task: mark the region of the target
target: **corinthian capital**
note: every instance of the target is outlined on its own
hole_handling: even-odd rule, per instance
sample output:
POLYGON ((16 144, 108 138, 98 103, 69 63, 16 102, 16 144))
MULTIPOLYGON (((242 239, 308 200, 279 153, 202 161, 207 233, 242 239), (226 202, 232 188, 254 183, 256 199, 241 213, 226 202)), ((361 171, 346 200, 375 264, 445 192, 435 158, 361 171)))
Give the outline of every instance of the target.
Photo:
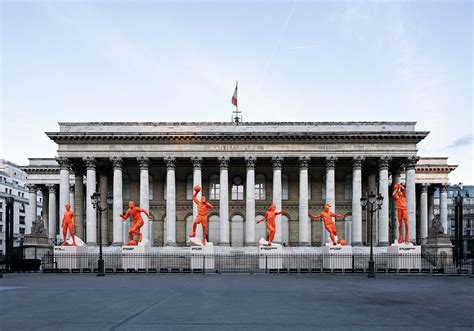
POLYGON ((251 156, 250 156, 245 159, 246 164, 246 168, 249 169, 255 169, 256 159, 255 157, 251 156))
POLYGON ((219 165, 221 169, 227 169, 229 164, 229 158, 224 156, 218 158, 219 165))
POLYGON ((327 157, 325 161, 326 163, 326 169, 334 169, 338 158, 333 156, 329 156, 331 157, 327 157))
POLYGON ((365 159, 363 156, 355 156, 352 160, 353 169, 361 169, 362 167, 362 165, 365 159))
POLYGON ((89 170, 95 170, 96 168, 97 162, 95 157, 87 156, 86 156, 82 158, 84 162, 86 165, 86 169, 89 170))
POLYGON ((167 169, 175 169, 176 167, 176 157, 171 156, 167 156, 163 158, 166 165, 167 169))
POLYGON ((27 189, 28 187, 29 193, 36 193, 38 190, 38 186, 33 184, 27 184, 25 185, 27 189))
POLYGON ((298 160, 299 166, 300 168, 307 169, 311 160, 311 158, 307 156, 300 156, 298 160))
POLYGON ((284 161, 283 157, 279 156, 275 156, 277 157, 272 157, 272 163, 273 169, 281 169, 282 167, 283 159, 284 161))
POLYGON ((110 160, 112 164, 114 169, 116 169, 121 170, 123 166, 123 159, 120 157, 110 157, 110 160))
POLYGON ((381 156, 378 161, 379 165, 379 169, 388 169, 389 167, 390 162, 392 159, 392 157, 388 156, 381 156))
POLYGON ((203 158, 195 156, 197 157, 192 157, 191 159, 193 166, 194 169, 201 169, 202 165, 202 159, 203 158))
POLYGON ((56 160, 59 165, 60 169, 63 170, 68 170, 68 172, 71 168, 71 163, 69 159, 65 157, 56 157, 56 160))
POLYGON ((150 164, 150 162, 149 158, 144 156, 139 156, 141 157, 137 157, 137 161, 139 164, 140 169, 148 169, 150 164))
POLYGON ((411 156, 407 157, 406 161, 405 162, 405 169, 407 170, 414 169, 419 159, 419 157, 415 155, 416 156, 411 156))

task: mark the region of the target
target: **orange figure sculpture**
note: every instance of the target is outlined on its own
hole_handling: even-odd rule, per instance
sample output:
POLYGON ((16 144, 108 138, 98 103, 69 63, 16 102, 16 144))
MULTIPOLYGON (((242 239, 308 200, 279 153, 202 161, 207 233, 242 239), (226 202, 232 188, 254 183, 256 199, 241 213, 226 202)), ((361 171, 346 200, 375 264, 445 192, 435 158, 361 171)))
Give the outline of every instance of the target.
POLYGON ((73 246, 77 246, 76 245, 74 233, 74 229, 77 225, 77 220, 75 215, 73 211, 70 210, 71 208, 70 204, 66 204, 65 207, 66 207, 66 211, 64 213, 62 221, 63 237, 63 242, 62 246, 67 246, 66 236, 67 232, 68 228, 73 241, 73 246), (73 225, 73 221, 74 219, 74 223, 73 225))
POLYGON ((268 209, 264 217, 260 220, 255 223, 257 224, 265 220, 267 220, 266 224, 267 226, 268 231, 269 231, 267 240, 269 245, 271 246, 275 235, 276 229, 276 225, 275 220, 276 216, 285 213, 285 211, 283 210, 278 212, 274 211, 276 210, 276 205, 272 203, 268 209))
POLYGON ((408 217, 406 203, 406 188, 402 184, 396 183, 394 186, 394 190, 392 196, 396 203, 399 228, 399 235, 398 242, 401 243, 403 242, 403 231, 402 233, 403 224, 405 224, 405 243, 409 243, 410 241, 408 233, 408 217))
POLYGON ((129 237, 130 241, 129 241, 128 245, 136 247, 137 243, 134 239, 134 234, 138 236, 138 242, 142 242, 142 234, 140 233, 140 229, 144 224, 143 220, 140 213, 143 212, 149 219, 153 219, 152 218, 147 211, 141 208, 135 206, 134 201, 129 201, 129 209, 125 215, 122 214, 118 215, 126 221, 131 215, 133 222, 131 227, 129 230, 129 237))
MULTIPOLYGON (((335 223, 332 219, 334 217, 344 218, 344 216, 329 211, 331 206, 328 202, 324 206, 324 211, 315 216, 311 214, 307 214, 312 218, 317 219, 321 218, 324 224, 326 230, 329 232, 331 240, 334 245, 338 244, 337 243, 335 236, 337 236, 337 229, 335 223)), ((339 244, 343 245, 346 243, 344 240, 339 240, 339 244)))
POLYGON ((208 219, 208 212, 209 208, 213 208, 213 205, 207 202, 206 201, 206 197, 203 196, 200 202, 197 198, 198 193, 201 191, 201 187, 197 184, 194 188, 194 193, 192 197, 193 201, 197 204, 198 208, 198 214, 194 220, 192 233, 188 236, 192 238, 196 237, 196 229, 198 224, 201 224, 203 232, 202 244, 206 246, 206 238, 208 219))

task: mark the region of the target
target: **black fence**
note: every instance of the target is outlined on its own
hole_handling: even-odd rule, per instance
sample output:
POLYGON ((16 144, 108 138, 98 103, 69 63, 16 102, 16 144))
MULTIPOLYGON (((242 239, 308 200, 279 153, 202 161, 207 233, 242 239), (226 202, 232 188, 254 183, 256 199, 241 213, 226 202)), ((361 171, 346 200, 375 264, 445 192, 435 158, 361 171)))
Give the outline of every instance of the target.
MULTIPOLYGON (((344 255, 306 254, 274 254, 264 255, 256 254, 222 253, 211 255, 193 255, 189 253, 159 253, 137 254, 107 253, 103 255, 106 273, 160 273, 164 274, 175 273, 235 273, 258 274, 262 273, 275 274, 297 274, 349 273, 364 274, 368 272, 369 254, 344 255)), ((423 274, 474 274, 474 260, 456 260, 443 256, 430 256, 425 254, 404 256, 384 254, 375 254, 374 259, 376 273, 423 274)), ((41 264, 41 270, 46 273, 97 273, 98 254, 91 253, 83 254, 48 254, 43 257, 41 264)))

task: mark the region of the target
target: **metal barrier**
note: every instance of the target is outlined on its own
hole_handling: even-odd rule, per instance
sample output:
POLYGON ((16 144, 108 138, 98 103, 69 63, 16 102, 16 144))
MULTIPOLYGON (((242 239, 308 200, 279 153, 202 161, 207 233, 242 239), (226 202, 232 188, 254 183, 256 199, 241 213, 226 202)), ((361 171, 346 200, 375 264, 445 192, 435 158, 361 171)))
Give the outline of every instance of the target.
MULTIPOLYGON (((306 254, 294 254, 266 255, 238 253, 220 253, 212 255, 195 255, 179 253, 157 253, 129 255, 124 255, 120 253, 104 253, 105 273, 237 273, 256 274, 260 273, 279 274, 301 273, 305 274, 342 273, 365 274, 368 270, 369 254, 344 255, 306 254)), ((430 256, 425 254, 417 255, 403 256, 384 254, 374 254, 375 270, 378 273, 421 274, 443 274, 448 273, 473 274, 473 260, 463 260, 463 263, 451 261, 435 256, 430 256)), ((48 253, 42 259, 41 268, 43 272, 92 273, 97 271, 98 254, 94 253, 71 255, 64 254, 56 255, 48 253)))

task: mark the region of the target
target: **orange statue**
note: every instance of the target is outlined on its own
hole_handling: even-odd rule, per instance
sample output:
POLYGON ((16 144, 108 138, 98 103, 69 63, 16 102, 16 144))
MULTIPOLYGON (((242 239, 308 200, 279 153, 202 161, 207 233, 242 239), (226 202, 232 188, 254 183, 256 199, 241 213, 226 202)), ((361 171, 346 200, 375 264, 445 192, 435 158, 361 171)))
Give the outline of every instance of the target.
POLYGON ((198 193, 201 191, 201 187, 197 184, 194 188, 194 193, 192 197, 193 201, 197 204, 198 208, 198 214, 194 220, 192 233, 188 237, 192 238, 196 237, 196 229, 198 224, 201 224, 203 232, 202 244, 206 246, 206 238, 208 219, 208 212, 209 208, 213 208, 213 205, 206 201, 206 197, 202 196, 201 200, 200 202, 197 198, 198 193))
POLYGON ((403 243, 403 231, 402 233, 403 224, 405 224, 405 242, 408 243, 410 242, 408 231, 408 217, 406 203, 406 188, 402 184, 396 183, 394 186, 394 190, 392 196, 396 203, 397 210, 398 216, 399 234, 398 243, 403 243))
POLYGON ((62 220, 63 238, 63 242, 62 246, 67 246, 66 236, 67 234, 67 230, 69 229, 70 234, 72 238, 73 244, 72 246, 76 246, 75 238, 74 233, 74 229, 77 225, 77 220, 75 215, 73 211, 69 210, 71 209, 71 207, 69 203, 65 205, 66 209, 62 220), (74 226, 73 223, 73 219, 74 221, 74 226))
POLYGON ((137 243, 134 239, 134 234, 138 236, 138 242, 142 242, 142 234, 140 233, 140 229, 144 224, 143 220, 140 213, 143 212, 150 220, 153 217, 145 210, 141 208, 135 206, 134 201, 129 201, 129 209, 125 215, 122 214, 118 215, 126 221, 131 215, 133 222, 131 227, 129 230, 129 237, 130 241, 129 241, 128 245, 136 247, 137 243))
POLYGON ((275 235, 276 229, 276 225, 275 220, 276 216, 285 213, 284 209, 276 213, 276 205, 272 203, 268 209, 264 217, 255 223, 257 224, 265 220, 267 220, 266 224, 269 232, 268 234, 268 238, 267 240, 269 245, 271 246, 275 235))
MULTIPOLYGON (((318 219, 321 218, 324 223, 325 229, 329 232, 332 243, 335 245, 338 243, 336 239, 337 233, 337 229, 335 223, 332 219, 334 217, 344 218, 344 216, 329 211, 331 206, 328 202, 324 206, 324 211, 315 216, 311 214, 308 214, 308 216, 314 219, 318 219)), ((346 242, 344 240, 340 240, 338 244, 345 245, 346 242)))

